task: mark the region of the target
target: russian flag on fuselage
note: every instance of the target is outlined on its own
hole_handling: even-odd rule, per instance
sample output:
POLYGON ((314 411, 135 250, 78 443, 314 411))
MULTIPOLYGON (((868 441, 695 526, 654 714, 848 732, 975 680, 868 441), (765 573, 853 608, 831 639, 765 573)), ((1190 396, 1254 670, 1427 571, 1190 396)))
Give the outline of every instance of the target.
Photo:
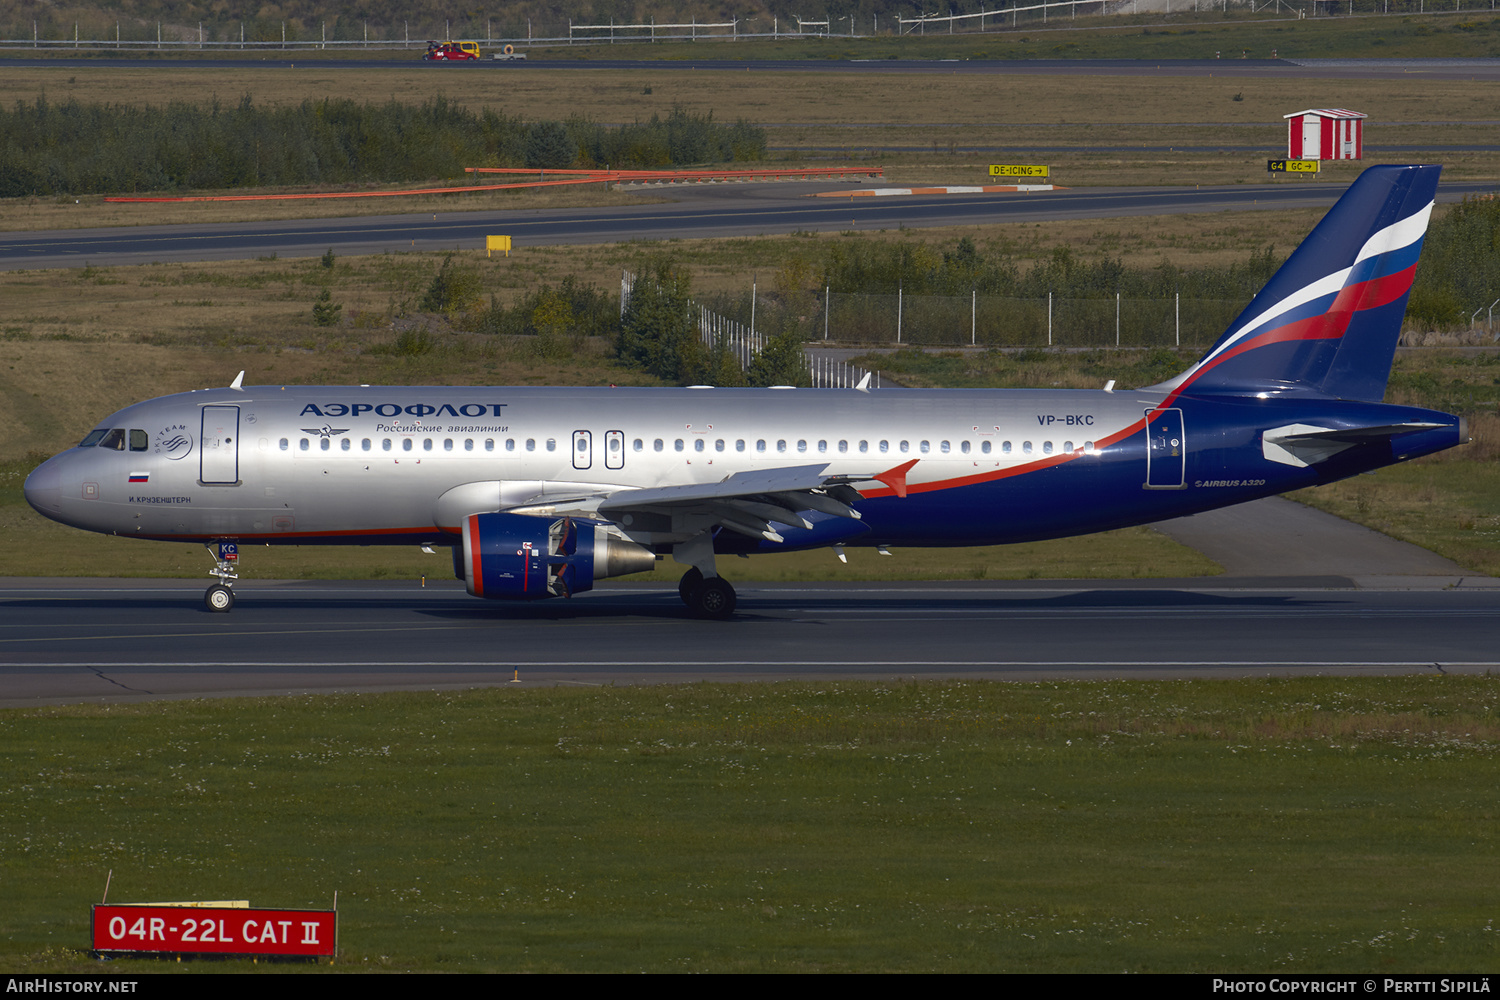
POLYGON ((1158 387, 1178 393, 1310 390, 1338 398, 1373 401, 1382 399, 1436 191, 1440 166, 1372 167, 1363 173, 1204 357, 1183 374, 1158 387))

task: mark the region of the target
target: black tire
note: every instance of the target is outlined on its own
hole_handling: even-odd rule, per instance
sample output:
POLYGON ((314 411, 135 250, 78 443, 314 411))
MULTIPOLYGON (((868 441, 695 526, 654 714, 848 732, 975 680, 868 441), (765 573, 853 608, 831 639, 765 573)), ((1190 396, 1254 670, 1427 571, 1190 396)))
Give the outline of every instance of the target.
POLYGON ((686 605, 692 606, 692 594, 703 582, 704 578, 700 570, 695 567, 689 569, 683 576, 679 583, 679 596, 686 605))
POLYGON ((229 587, 222 584, 213 584, 204 593, 204 603, 207 610, 216 613, 228 613, 232 608, 235 600, 233 591, 229 587))
POLYGON ((695 615, 705 618, 722 620, 730 617, 734 612, 737 600, 735 590, 729 582, 720 577, 705 579, 691 594, 689 605, 695 615))

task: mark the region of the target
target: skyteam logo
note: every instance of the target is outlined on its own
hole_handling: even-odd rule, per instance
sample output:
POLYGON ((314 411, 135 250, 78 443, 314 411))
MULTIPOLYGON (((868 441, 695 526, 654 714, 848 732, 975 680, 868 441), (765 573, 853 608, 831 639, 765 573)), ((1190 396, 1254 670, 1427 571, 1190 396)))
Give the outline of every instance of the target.
POLYGON ((154 453, 175 461, 186 457, 192 450, 193 440, 185 424, 175 424, 159 430, 155 438, 154 453))

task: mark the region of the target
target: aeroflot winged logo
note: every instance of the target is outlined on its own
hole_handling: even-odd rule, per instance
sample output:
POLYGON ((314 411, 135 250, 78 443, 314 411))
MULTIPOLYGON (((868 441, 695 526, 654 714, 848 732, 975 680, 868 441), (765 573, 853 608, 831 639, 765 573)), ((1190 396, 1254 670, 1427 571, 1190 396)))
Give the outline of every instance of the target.
POLYGON ((377 404, 361 403, 326 403, 321 405, 312 403, 306 404, 298 416, 355 417, 371 414, 383 417, 395 417, 403 414, 418 418, 435 415, 439 416, 462 417, 503 416, 502 411, 509 404, 472 402, 461 404, 445 403, 438 405, 423 402, 407 404, 386 402, 377 404))

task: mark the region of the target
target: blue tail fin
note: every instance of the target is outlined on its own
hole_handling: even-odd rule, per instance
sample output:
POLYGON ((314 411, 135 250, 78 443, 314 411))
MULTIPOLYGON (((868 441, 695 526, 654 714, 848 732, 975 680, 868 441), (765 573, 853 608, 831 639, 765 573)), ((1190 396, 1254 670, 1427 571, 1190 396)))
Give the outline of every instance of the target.
POLYGON ((1174 393, 1309 390, 1337 398, 1378 402, 1383 398, 1441 168, 1437 166, 1375 166, 1364 171, 1206 355, 1184 374, 1157 387, 1174 393))

